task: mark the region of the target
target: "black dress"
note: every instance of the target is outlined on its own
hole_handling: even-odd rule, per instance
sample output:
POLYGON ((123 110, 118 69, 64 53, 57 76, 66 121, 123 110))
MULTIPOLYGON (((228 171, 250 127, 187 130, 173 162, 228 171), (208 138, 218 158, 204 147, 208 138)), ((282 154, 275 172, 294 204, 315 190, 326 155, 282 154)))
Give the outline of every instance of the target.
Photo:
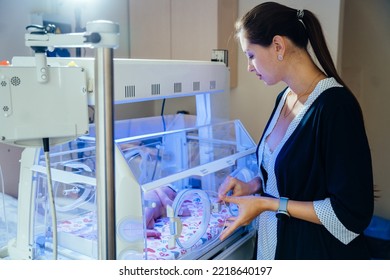
MULTIPOLYGON (((292 200, 303 201, 314 201, 315 210, 323 225, 316 224, 293 218, 277 222, 277 231, 275 259, 369 259, 369 254, 366 242, 362 233, 369 224, 373 214, 374 202, 372 164, 368 140, 366 135, 362 113, 356 98, 346 88, 339 86, 328 86, 336 82, 332 77, 320 82, 313 93, 320 88, 320 92, 311 100, 301 116, 297 115, 296 125, 288 132, 279 149, 272 164, 274 174, 267 174, 263 167, 260 171, 265 193, 267 191, 269 176, 274 177, 278 194, 273 196, 284 196, 292 200), (327 84, 322 92, 320 84, 327 84)), ((274 115, 279 113, 284 91, 279 94, 269 122, 259 143, 261 147, 274 115)), ((259 162, 262 163, 262 153, 259 149, 259 162)))

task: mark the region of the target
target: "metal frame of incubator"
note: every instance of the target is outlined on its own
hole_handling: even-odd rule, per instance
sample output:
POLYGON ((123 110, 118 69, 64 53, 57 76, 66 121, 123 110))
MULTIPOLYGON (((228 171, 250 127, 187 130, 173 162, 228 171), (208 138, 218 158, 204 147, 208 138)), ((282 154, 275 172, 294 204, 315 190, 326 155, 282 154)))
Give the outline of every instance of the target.
MULTIPOLYGON (((88 76, 93 77, 94 83, 94 99, 87 101, 95 105, 96 145, 96 185, 105 187, 97 187, 98 200, 97 204, 99 220, 98 227, 98 259, 117 259, 115 203, 115 164, 113 104, 136 102, 195 95, 196 100, 197 118, 202 123, 209 123, 216 118, 225 118, 229 115, 216 109, 215 104, 220 101, 213 101, 214 96, 221 95, 227 95, 224 100, 228 101, 228 93, 218 94, 222 91, 220 87, 194 92, 190 90, 182 94, 173 94, 167 91, 155 96, 149 95, 126 100, 114 90, 114 86, 120 88, 127 87, 123 82, 123 77, 113 76, 114 68, 128 67, 129 60, 113 59, 113 50, 117 45, 117 27, 109 22, 104 22, 103 28, 104 32, 100 34, 104 40, 97 43, 84 42, 86 34, 72 34, 72 43, 68 44, 69 35, 57 35, 51 34, 37 35, 31 34, 26 36, 26 46, 54 46, 91 47, 96 48, 96 59, 52 59, 47 59, 40 54, 36 54, 36 58, 15 58, 13 63, 17 66, 35 66, 37 70, 37 80, 42 79, 42 69, 46 69, 48 60, 52 63, 68 63, 72 60, 86 70, 88 76)), ((252 246, 255 231, 243 232, 239 231, 213 248, 206 247, 202 254, 187 254, 184 259, 199 258, 206 259, 243 258, 245 256, 233 256, 235 251, 241 246, 252 246)), ((182 69, 188 69, 193 72, 205 72, 200 76, 215 75, 208 70, 209 65, 204 65, 200 62, 160 61, 156 64, 153 60, 145 63, 154 63, 155 70, 161 72, 162 79, 164 79, 163 71, 169 71, 183 76, 182 69)), ((18 229, 17 244, 9 249, 14 251, 13 255, 28 259, 31 255, 31 238, 18 229)), ((218 73, 226 73, 214 78, 224 81, 223 90, 229 89, 229 74, 225 64, 213 62, 216 68, 225 67, 227 71, 212 71, 218 73)), ((142 71, 143 60, 140 67, 133 67, 136 71, 126 74, 135 76, 140 75, 148 75, 147 67, 142 71)), ((26 222, 31 221, 32 217, 26 217, 26 222)), ((130 60, 136 65, 140 61, 130 60)), ((89 31, 87 26, 88 37, 93 32, 89 31)), ((253 149, 246 153, 254 153, 253 149)), ((26 202, 20 200, 19 205, 26 202)), ((115 71, 116 75, 122 71, 115 71)), ((30 209, 30 216, 33 211, 30 209)))

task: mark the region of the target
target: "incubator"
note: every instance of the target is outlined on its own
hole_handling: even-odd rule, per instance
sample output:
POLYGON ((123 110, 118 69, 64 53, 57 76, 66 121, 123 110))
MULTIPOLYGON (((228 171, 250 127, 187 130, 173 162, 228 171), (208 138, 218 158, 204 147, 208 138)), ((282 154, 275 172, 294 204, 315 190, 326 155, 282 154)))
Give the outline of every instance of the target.
POLYGON ((0 119, 2 143, 25 146, 21 159, 16 237, 8 242, 7 250, 10 259, 252 259, 256 230, 250 225, 240 228, 224 241, 220 241, 219 237, 229 218, 237 216, 238 206, 218 200, 217 189, 229 174, 246 182, 257 175, 256 146, 239 120, 229 120, 229 69, 221 62, 156 60, 113 59, 111 48, 116 45, 118 36, 115 23, 97 21, 87 25, 87 33, 64 37, 35 31, 26 36, 26 45, 33 47, 36 52, 35 58, 15 57, 11 66, 0 67, 1 89, 0 103, 4 114, 0 119), (137 102, 194 95, 196 102, 196 115, 181 114, 154 116, 145 118, 113 121, 111 112, 114 104, 137 102), (97 48, 95 59, 69 58, 45 58, 41 48, 66 44, 67 46, 90 45, 97 48), (87 123, 87 105, 94 106, 96 119, 91 125, 87 123), (38 144, 50 138, 51 147, 42 149, 38 144), (25 128, 26 116, 30 116, 27 134, 25 128), (74 111, 79 111, 75 118, 68 118, 74 111), (61 108, 58 113, 52 110, 54 105, 61 108), (54 93, 61 95, 62 100, 54 97, 54 93), (46 105, 37 110, 35 104, 46 105), (40 120, 40 115, 51 116, 40 120))
MULTIPOLYGON (((245 246, 253 245, 245 242, 253 242, 254 230, 251 225, 240 229, 224 242, 219 241, 219 235, 223 229, 228 218, 237 214, 237 206, 225 204, 217 199, 217 188, 229 174, 245 181, 251 180, 257 171, 255 153, 256 146, 239 120, 199 124, 197 116, 180 114, 137 119, 115 121, 115 189, 116 193, 115 206, 117 259, 172 259, 233 258, 236 253, 251 258, 250 252, 245 246), (234 248, 229 253, 229 247, 234 248)), ((95 167, 96 158, 94 128, 91 124, 90 134, 64 144, 55 146, 50 153, 54 196, 56 205, 58 244, 58 256, 62 259, 97 259, 97 245, 99 217, 97 213, 95 167)), ((31 233, 31 259, 50 259, 53 245, 45 162, 41 148, 26 148, 22 155, 21 166, 21 199, 25 198, 31 201, 31 222, 30 227, 25 223, 25 233, 31 233)))

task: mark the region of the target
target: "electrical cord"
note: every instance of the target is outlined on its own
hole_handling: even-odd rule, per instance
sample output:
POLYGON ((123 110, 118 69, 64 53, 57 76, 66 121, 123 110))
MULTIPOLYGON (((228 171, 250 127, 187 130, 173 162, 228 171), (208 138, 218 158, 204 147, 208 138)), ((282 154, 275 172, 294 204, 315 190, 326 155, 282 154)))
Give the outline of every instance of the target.
POLYGON ((50 163, 49 148, 49 138, 43 138, 43 145, 45 157, 47 176, 47 181, 49 197, 50 206, 50 210, 52 218, 52 227, 51 232, 52 230, 53 248, 53 259, 56 260, 58 255, 57 250, 58 246, 57 231, 57 221, 55 205, 53 191, 50 163))
POLYGON ((166 99, 164 97, 162 104, 160 116, 161 116, 163 123, 163 127, 164 131, 166 131, 166 127, 164 114, 165 106, 166 99))
MULTIPOLYGON (((162 104, 160 116, 161 116, 163 124, 163 130, 166 131, 166 126, 164 114, 165 106, 166 99, 164 97, 162 104)), ((160 152, 161 148, 158 148, 158 153, 157 151, 156 159, 153 171, 152 177, 152 181, 156 179, 155 178, 157 168, 158 160, 160 156, 160 152)))

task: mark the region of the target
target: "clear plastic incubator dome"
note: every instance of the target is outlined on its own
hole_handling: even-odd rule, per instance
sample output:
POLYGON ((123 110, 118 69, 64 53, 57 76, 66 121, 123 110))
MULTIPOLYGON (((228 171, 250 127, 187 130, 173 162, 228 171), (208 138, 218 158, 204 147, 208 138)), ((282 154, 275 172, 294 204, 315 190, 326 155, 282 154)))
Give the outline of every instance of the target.
MULTIPOLYGON (((250 181, 257 173, 256 154, 256 146, 239 120, 199 125, 195 116, 181 114, 120 121, 115 121, 115 223, 117 259, 191 259, 210 258, 252 230, 251 226, 240 229, 223 243, 218 239, 229 217, 237 215, 238 208, 234 205, 228 205, 218 199, 217 194, 218 188, 228 175, 235 176, 244 181, 250 181)), ((50 153, 51 158, 53 187, 57 220, 58 256, 63 259, 96 259, 98 255, 97 240, 99 236, 97 229, 99 219, 96 194, 95 149, 94 127, 91 127, 90 135, 82 137, 68 143, 55 146, 50 153)), ((44 157, 41 149, 28 148, 22 158, 22 166, 26 171, 21 176, 22 183, 32 191, 33 222, 30 229, 34 259, 50 259, 52 252, 53 240, 44 157)))

